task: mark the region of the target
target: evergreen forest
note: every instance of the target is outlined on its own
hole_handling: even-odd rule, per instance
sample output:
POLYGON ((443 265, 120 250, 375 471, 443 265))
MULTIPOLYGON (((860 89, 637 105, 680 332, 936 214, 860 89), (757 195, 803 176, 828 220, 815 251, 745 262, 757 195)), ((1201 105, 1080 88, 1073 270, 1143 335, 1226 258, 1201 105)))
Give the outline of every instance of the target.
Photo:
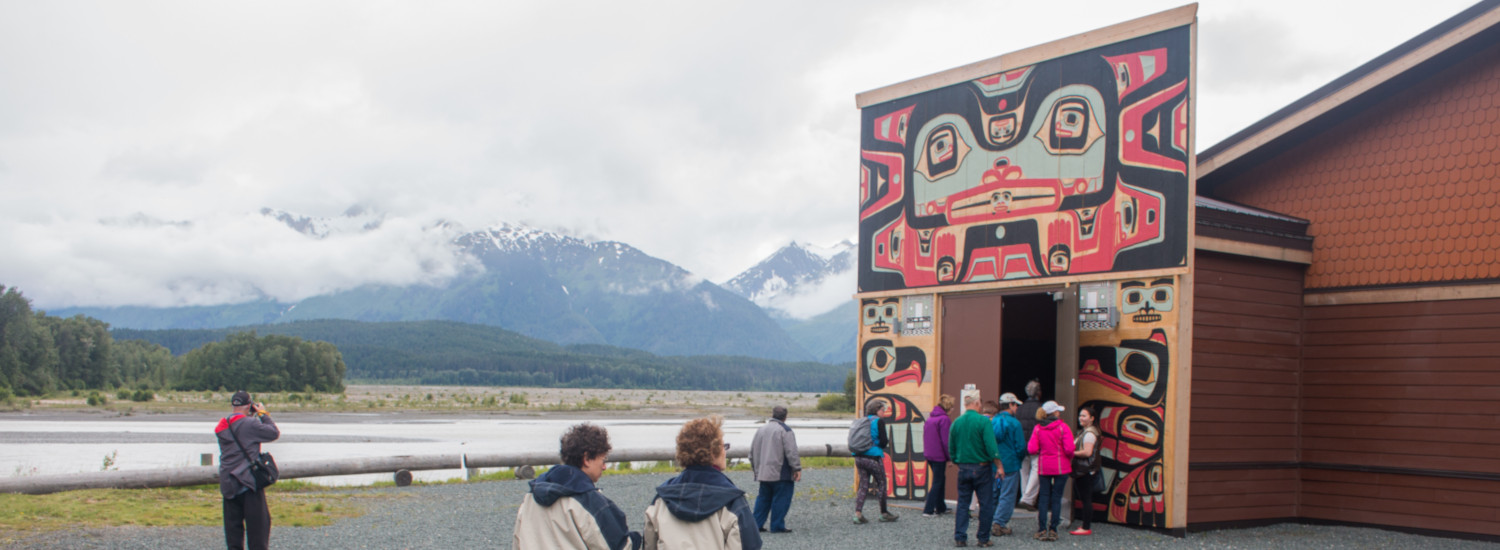
POLYGON ((201 390, 226 388, 256 391, 343 391, 344 363, 339 351, 330 344, 281 335, 259 337, 253 332, 235 335, 218 342, 204 345, 178 358, 165 347, 145 340, 115 338, 105 322, 80 315, 61 319, 32 309, 30 302, 16 289, 0 285, 0 399, 15 395, 41 395, 70 390, 105 390, 117 388, 201 390))

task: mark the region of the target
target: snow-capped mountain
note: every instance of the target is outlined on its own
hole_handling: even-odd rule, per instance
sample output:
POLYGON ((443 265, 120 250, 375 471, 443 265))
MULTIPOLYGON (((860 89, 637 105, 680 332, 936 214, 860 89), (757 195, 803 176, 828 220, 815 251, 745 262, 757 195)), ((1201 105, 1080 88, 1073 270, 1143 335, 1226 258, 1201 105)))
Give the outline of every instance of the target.
POLYGON ((724 284, 725 288, 750 300, 775 316, 803 319, 817 316, 848 302, 856 289, 854 257, 857 252, 856 245, 846 240, 827 248, 793 241, 724 284))
POLYGON ((855 263, 858 246, 848 240, 829 247, 821 247, 804 243, 792 242, 724 284, 725 288, 747 298, 767 311, 798 344, 820 361, 830 363, 843 363, 854 360, 858 326, 858 308, 851 297, 857 290, 855 263))
MULTIPOLYGON (((788 360, 804 360, 812 358, 760 307, 671 263, 650 256, 623 242, 585 240, 524 225, 502 223, 473 232, 449 221, 426 225, 422 231, 437 231, 466 269, 438 284, 366 285, 283 304, 269 300, 222 306, 163 308, 137 307, 105 308, 69 308, 55 313, 90 315, 116 327, 141 329, 218 328, 318 319, 373 321, 444 320, 495 326, 562 344, 601 344, 640 349, 663 355, 737 355, 788 360)), ((380 215, 352 210, 339 218, 321 219, 264 209, 262 213, 315 240, 349 232, 366 233, 391 230, 401 219, 382 224, 380 215)))

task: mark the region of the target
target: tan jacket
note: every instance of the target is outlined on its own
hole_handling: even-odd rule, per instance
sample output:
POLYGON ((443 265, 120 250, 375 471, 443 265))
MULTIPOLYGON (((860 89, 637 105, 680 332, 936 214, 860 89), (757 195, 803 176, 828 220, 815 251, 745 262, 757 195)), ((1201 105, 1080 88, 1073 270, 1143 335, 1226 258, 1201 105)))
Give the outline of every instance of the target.
POLYGON ((645 550, 680 550, 717 549, 738 550, 742 548, 739 517, 726 506, 699 522, 685 522, 674 516, 668 509, 665 501, 658 499, 646 511, 645 550))
POLYGON ((592 514, 574 498, 568 497, 559 498, 552 506, 544 507, 534 501, 532 494, 528 493, 524 497, 516 518, 513 537, 513 548, 517 550, 543 549, 574 550, 609 550, 609 546, 592 514))

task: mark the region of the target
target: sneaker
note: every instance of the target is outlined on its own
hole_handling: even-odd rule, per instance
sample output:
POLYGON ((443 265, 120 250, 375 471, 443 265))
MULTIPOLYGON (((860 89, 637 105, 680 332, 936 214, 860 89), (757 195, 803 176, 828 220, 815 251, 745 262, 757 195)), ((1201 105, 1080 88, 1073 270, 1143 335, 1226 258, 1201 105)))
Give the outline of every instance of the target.
POLYGON ((1034 540, 1042 541, 1045 540, 1046 532, 1044 529, 1043 531, 1039 531, 1034 534, 1033 537, 1034 540))
POLYGON ((937 517, 938 514, 934 513, 924 513, 923 512, 922 517, 927 518, 937 517))
POLYGON ((1034 504, 1023 502, 1021 502, 1016 506, 1027 511, 1033 512, 1038 511, 1034 504))
POLYGON ((880 522, 893 522, 897 520, 899 516, 892 514, 888 512, 882 512, 881 516, 879 519, 880 522))
POLYGON ((963 540, 956 540, 954 544, 955 547, 967 547, 967 542, 963 540))
POLYGON ((770 531, 771 533, 780 534, 789 533, 793 532, 793 529, 789 528, 786 528, 786 529, 770 531))
POLYGON ((1056 530, 1048 530, 1046 536, 1044 540, 1049 541, 1058 541, 1058 536, 1056 530))
POLYGON ((978 547, 992 547, 994 542, 987 540, 983 541, 979 541, 976 545, 978 547))
POLYGON ((1002 527, 997 525, 992 528, 992 536, 1005 536, 1013 534, 1013 531, 1007 527, 1002 527))
POLYGON ((865 517, 861 514, 856 513, 853 520, 853 524, 864 524, 868 523, 865 517))
POLYGON ((1069 532, 1070 535, 1081 536, 1088 536, 1092 534, 1091 529, 1085 529, 1080 527, 1069 532))

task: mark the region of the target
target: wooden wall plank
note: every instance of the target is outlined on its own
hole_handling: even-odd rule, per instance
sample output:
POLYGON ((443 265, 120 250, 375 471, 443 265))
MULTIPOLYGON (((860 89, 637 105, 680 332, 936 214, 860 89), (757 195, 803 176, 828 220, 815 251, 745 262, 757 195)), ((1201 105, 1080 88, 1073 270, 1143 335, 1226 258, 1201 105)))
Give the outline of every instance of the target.
POLYGON ((1337 357, 1418 357, 1492 359, 1500 356, 1500 341, 1483 343, 1437 344, 1384 344, 1348 346, 1327 346, 1310 342, 1303 347, 1303 356, 1310 358, 1337 357))
POLYGON ((1188 521, 1190 525, 1224 522, 1287 518, 1296 517, 1295 506, 1238 507, 1226 509, 1189 507, 1188 514, 1188 521))
POLYGON ((1473 300, 1455 300, 1369 304, 1323 306, 1308 308, 1307 315, 1308 320, 1321 319, 1388 317, 1396 318, 1420 316, 1433 316, 1471 314, 1485 314, 1500 311, 1500 299, 1477 299, 1473 300))
POLYGON ((1273 331, 1300 334, 1302 324, 1300 320, 1294 319, 1267 317, 1253 317, 1227 312, 1208 312, 1200 311, 1195 314, 1194 324, 1198 327, 1218 327, 1251 329, 1273 331))
POLYGON ((1487 430, 1500 430, 1500 416, 1457 413, 1402 413, 1385 411, 1374 413, 1314 410, 1303 412, 1303 425, 1345 425, 1422 427, 1441 426, 1445 428, 1453 428, 1487 430))
POLYGON ((1294 437, 1299 433, 1298 424, 1290 422, 1283 423, 1261 422, 1205 422, 1195 418, 1191 424, 1191 432, 1208 436, 1289 436, 1294 437))
POLYGON ((1290 332, 1248 328, 1236 328, 1201 325, 1197 325, 1195 329, 1194 340, 1203 341, 1230 341, 1280 346, 1284 349, 1295 349, 1301 340, 1301 335, 1296 332, 1290 332))
POLYGON ((1418 515, 1409 511, 1393 512, 1373 512, 1340 507, 1335 503, 1310 503, 1306 497, 1299 507, 1302 517, 1334 521, 1362 523, 1374 525, 1440 530, 1491 535, 1500 535, 1500 518, 1488 520, 1463 520, 1436 516, 1418 515))
POLYGON ((1289 305, 1280 305, 1245 301, 1237 299, 1220 298, 1195 295, 1196 304, 1195 313, 1207 311, 1212 312, 1237 313, 1253 317, 1278 318, 1297 318, 1302 308, 1301 304, 1289 305))
POLYGON ((1435 330, 1420 330, 1408 329, 1386 330, 1351 331, 1319 334, 1309 337, 1309 345, 1324 346, 1363 346, 1385 344, 1455 344, 1486 343, 1500 341, 1500 327, 1483 327, 1481 328, 1458 328, 1435 330))
POLYGON ((1195 348, 1194 357, 1195 378, 1199 368, 1216 368, 1221 367, 1250 372, 1263 370, 1274 371, 1298 371, 1299 360, 1297 356, 1249 355, 1220 353, 1215 350, 1203 350, 1195 348), (1200 360, 1207 363, 1199 363, 1200 360))
POLYGON ((1282 379, 1253 384, 1247 384, 1239 382, 1233 382, 1206 380, 1194 380, 1194 391, 1206 395, 1269 397, 1290 397, 1295 398, 1297 394, 1296 380, 1283 377, 1282 379))
POLYGON ((1302 395, 1307 399, 1336 398, 1393 400, 1413 399, 1418 400, 1439 400, 1446 399, 1469 400, 1491 400, 1500 399, 1500 390, 1491 387, 1458 385, 1426 386, 1409 385, 1403 386, 1376 386, 1333 384, 1309 384, 1301 386, 1302 395))
POLYGON ((1305 371, 1351 371, 1355 372, 1378 371, 1492 371, 1496 368, 1493 362, 1457 360, 1445 358, 1417 357, 1354 358, 1344 357, 1328 357, 1326 358, 1303 358, 1303 365, 1305 371))

